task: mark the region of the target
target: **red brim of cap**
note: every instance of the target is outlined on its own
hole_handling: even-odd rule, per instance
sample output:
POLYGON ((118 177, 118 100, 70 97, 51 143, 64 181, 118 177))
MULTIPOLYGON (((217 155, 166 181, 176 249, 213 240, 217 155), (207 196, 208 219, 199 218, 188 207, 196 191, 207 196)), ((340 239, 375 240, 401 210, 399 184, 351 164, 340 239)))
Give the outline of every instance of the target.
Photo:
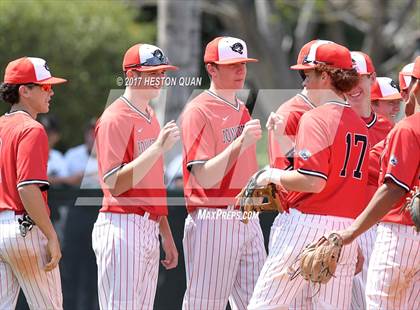
POLYGON ((47 84, 59 84, 67 82, 67 80, 62 78, 52 77, 51 77, 44 80, 35 82, 33 82, 40 85, 47 84))
POLYGON ((174 71, 179 69, 178 67, 170 65, 160 65, 156 66, 147 66, 137 67, 126 69, 129 70, 133 70, 141 72, 149 72, 163 70, 170 71, 174 71))
POLYGON ((222 65, 234 64, 239 63, 243 63, 258 62, 258 60, 253 58, 234 58, 225 60, 218 61, 214 61, 215 64, 222 65))
POLYGON ((383 101, 390 100, 401 100, 402 98, 402 97, 400 93, 395 93, 395 94, 382 97, 371 97, 371 101, 378 100, 385 100, 383 101))
POLYGON ((310 63, 306 64, 297 64, 290 67, 290 69, 295 70, 301 70, 314 69, 315 65, 314 65, 310 63))

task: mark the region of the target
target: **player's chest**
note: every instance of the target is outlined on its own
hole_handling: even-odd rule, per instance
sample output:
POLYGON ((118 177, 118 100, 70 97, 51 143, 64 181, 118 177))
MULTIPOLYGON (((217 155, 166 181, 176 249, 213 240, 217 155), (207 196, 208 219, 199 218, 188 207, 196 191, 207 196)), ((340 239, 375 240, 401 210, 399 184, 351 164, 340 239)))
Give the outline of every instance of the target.
POLYGON ((158 136, 160 131, 160 127, 157 121, 152 121, 150 122, 139 122, 133 127, 132 140, 133 153, 134 157, 137 157, 150 147, 156 140, 158 136))

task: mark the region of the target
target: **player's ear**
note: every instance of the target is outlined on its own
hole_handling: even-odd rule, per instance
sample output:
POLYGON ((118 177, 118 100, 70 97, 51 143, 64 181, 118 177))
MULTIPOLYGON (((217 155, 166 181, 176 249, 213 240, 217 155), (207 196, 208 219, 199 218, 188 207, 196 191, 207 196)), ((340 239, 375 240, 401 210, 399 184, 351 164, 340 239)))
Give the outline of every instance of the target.
POLYGON ((19 97, 22 98, 22 97, 25 98, 29 96, 30 89, 31 88, 25 85, 21 85, 20 87, 19 85, 18 94, 19 92, 19 97))
POLYGON ((216 73, 216 67, 215 65, 211 63, 207 63, 206 65, 206 69, 211 79, 216 73))

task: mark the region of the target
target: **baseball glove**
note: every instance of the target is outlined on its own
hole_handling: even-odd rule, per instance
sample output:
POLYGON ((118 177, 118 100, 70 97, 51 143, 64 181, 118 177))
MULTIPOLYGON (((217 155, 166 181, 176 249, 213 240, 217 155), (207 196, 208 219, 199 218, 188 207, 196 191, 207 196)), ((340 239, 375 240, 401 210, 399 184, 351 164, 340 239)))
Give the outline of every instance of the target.
POLYGON ((341 236, 335 233, 331 233, 327 238, 323 236, 318 241, 308 245, 304 249, 297 258, 294 264, 289 267, 289 274, 291 281, 299 275, 301 275, 306 280, 312 283, 319 284, 325 284, 333 277, 339 260, 343 243, 341 236), (298 267, 293 267, 298 263, 298 267))
POLYGON ((416 232, 420 232, 420 189, 419 187, 415 187, 410 193, 411 195, 407 198, 407 202, 406 203, 403 207, 401 211, 407 210, 409 213, 414 224, 416 232))
MULTIPOLYGON (((278 212, 282 213, 283 209, 277 189, 275 184, 271 183, 265 186, 257 186, 257 178, 266 170, 264 169, 260 170, 252 176, 246 185, 236 197, 242 212, 278 212)), ((249 221, 245 218, 242 222, 246 223, 249 221)))

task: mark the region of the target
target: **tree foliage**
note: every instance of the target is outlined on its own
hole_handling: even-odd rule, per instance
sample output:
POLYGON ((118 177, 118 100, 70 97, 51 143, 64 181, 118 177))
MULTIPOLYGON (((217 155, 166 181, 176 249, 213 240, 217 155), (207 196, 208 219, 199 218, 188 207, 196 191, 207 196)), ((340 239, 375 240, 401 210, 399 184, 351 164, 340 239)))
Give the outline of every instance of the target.
MULTIPOLYGON (((155 37, 155 24, 139 23, 134 22, 137 12, 122 2, 114 1, 1 1, 0 5, 0 28, 2 32, 0 39, 0 65, 4 75, 4 69, 9 61, 24 56, 34 56, 46 59, 51 70, 54 75, 66 78, 70 82, 54 87, 55 94, 49 112, 58 115, 61 122, 62 132, 62 139, 61 148, 68 147, 84 141, 82 131, 85 123, 92 117, 99 116, 105 108, 107 98, 111 89, 119 88, 116 83, 116 78, 122 75, 122 61, 125 50, 132 45, 139 42, 151 42, 155 37)), ((5 112, 8 107, 4 104, 0 104, 0 112, 5 112)))

